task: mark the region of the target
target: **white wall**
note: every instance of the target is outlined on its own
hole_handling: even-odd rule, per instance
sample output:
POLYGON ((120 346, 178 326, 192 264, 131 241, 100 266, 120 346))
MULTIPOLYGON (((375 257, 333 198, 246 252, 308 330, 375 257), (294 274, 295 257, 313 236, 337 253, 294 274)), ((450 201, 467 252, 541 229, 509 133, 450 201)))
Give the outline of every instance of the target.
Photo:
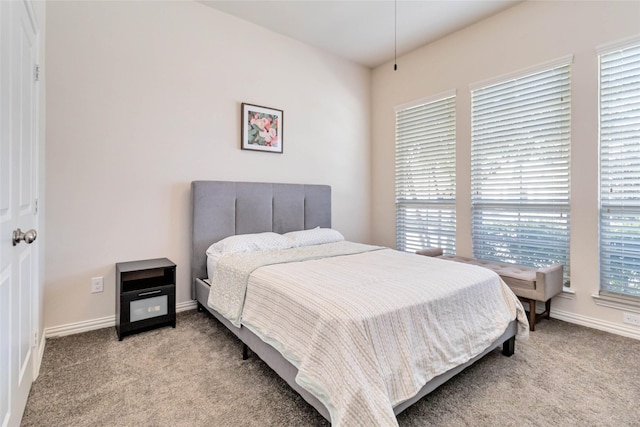
POLYGON ((375 244, 395 245, 394 170, 395 106, 453 89, 457 90, 457 249, 459 255, 471 255, 470 152, 471 121, 469 85, 572 54, 574 58, 572 69, 571 260, 572 288, 576 294, 554 299, 552 310, 554 316, 575 322, 640 338, 640 329, 622 324, 622 311, 596 305, 592 295, 598 293, 598 105, 598 63, 595 47, 640 33, 640 1, 529 1, 517 5, 501 13, 417 50, 398 59, 398 71, 394 72, 391 63, 374 69, 372 85, 372 239, 375 244))
POLYGON ((333 189, 333 225, 352 240, 368 241, 370 225, 370 134, 370 70, 193 2, 47 2, 46 49, 47 99, 46 241, 45 326, 54 327, 113 316, 115 309, 115 262, 168 256, 178 265, 177 302, 190 301, 189 243, 190 223, 190 180, 205 179, 330 184, 333 189), (284 155, 240 150, 240 102, 246 102, 284 109, 284 155), (105 277, 105 293, 90 294, 90 279, 96 275, 105 277))

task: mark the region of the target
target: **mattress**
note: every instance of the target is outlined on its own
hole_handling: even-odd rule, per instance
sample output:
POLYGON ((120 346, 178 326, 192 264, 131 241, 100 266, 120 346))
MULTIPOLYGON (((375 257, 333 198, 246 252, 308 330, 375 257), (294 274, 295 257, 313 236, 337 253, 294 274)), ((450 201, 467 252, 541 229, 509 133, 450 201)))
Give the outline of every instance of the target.
MULTIPOLYGON (((333 425, 397 425, 393 408, 415 396, 425 384, 433 378, 476 357, 502 335, 510 322, 518 318, 520 338, 529 334, 524 310, 515 296, 495 273, 479 267, 409 254, 387 249, 362 247, 347 254, 335 254, 335 244, 329 244, 327 257, 302 255, 290 257, 286 263, 273 263, 272 256, 265 262, 255 260, 265 254, 245 254, 221 259, 217 271, 232 270, 240 264, 253 266, 241 274, 235 270, 230 276, 244 277, 245 288, 241 299, 236 295, 231 299, 242 302, 239 321, 256 335, 279 351, 298 370, 296 382, 318 399, 328 409, 333 425)), ((211 302, 217 298, 212 286, 211 302)))

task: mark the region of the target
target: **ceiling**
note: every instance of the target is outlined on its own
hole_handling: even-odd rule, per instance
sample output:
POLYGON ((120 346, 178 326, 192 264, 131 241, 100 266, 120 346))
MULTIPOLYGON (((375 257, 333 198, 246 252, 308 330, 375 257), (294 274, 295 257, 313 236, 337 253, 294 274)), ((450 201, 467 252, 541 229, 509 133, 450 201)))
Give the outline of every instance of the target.
POLYGON ((203 4, 319 48, 368 67, 373 68, 394 59, 396 49, 399 56, 427 43, 435 40, 514 5, 523 0, 398 0, 396 4, 393 0, 288 0, 284 1, 266 0, 234 0, 230 1, 200 0, 203 4), (397 28, 394 27, 394 17, 397 13, 397 28), (394 42, 394 34, 397 30, 397 46, 394 42))

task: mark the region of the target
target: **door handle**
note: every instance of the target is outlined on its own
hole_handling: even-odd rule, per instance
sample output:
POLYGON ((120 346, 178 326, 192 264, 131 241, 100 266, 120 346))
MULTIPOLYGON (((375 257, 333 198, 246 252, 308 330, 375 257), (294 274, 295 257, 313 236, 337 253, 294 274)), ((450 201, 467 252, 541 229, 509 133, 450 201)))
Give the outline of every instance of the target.
POLYGON ((26 232, 22 232, 19 228, 13 231, 13 239, 12 237, 13 246, 15 246, 22 241, 27 242, 25 243, 30 244, 37 239, 37 232, 33 229, 26 232))
POLYGON ((162 290, 154 290, 156 291, 152 291, 140 293, 138 295, 139 297, 142 296, 157 294, 162 292, 162 290))

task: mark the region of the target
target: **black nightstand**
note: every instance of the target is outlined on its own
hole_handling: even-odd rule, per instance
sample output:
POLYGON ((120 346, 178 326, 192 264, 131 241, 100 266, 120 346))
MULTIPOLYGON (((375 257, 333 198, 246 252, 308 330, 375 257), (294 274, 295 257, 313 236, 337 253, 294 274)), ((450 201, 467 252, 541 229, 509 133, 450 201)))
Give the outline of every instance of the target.
POLYGON ((120 341, 127 335, 163 326, 176 326, 175 303, 176 265, 167 258, 145 260, 119 263, 116 264, 116 331, 120 341))

